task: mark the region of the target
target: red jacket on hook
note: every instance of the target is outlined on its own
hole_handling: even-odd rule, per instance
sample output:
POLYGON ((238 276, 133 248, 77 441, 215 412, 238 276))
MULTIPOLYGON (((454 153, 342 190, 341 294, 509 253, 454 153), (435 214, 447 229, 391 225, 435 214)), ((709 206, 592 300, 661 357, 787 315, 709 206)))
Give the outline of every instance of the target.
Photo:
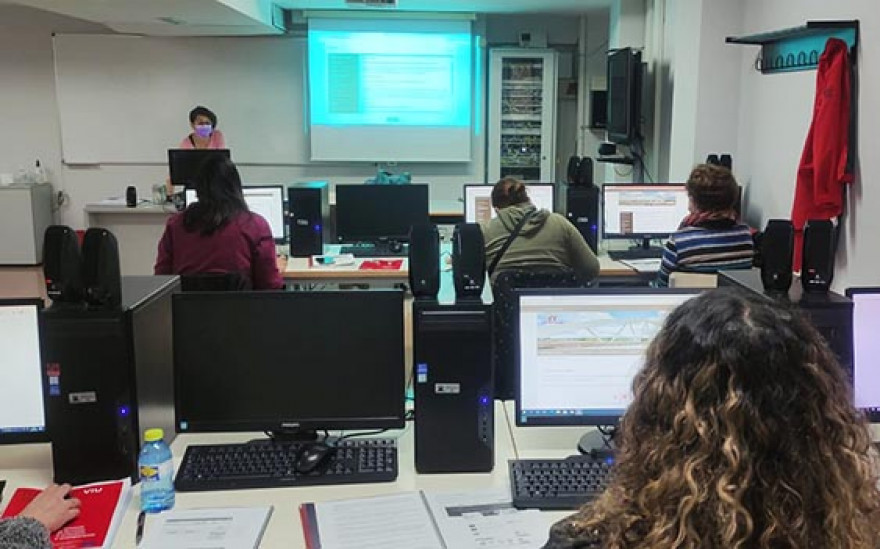
POLYGON ((847 170, 851 92, 848 45, 840 39, 830 38, 827 42, 823 53, 819 59, 813 117, 798 169, 796 187, 791 216, 795 231, 795 242, 793 270, 799 271, 801 267, 804 224, 811 219, 830 219, 840 215, 843 210, 843 185, 851 182, 853 177, 847 170))

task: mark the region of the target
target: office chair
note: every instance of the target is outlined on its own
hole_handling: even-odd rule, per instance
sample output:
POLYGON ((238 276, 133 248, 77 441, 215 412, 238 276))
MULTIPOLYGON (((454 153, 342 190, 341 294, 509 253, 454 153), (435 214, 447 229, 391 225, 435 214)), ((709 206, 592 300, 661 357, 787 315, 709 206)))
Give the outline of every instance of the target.
POLYGON ((209 273, 201 273, 181 275, 181 288, 183 292, 206 291, 239 291, 250 290, 252 287, 250 280, 242 274, 235 272, 213 272, 209 273))
POLYGON ((515 385, 516 381, 515 369, 516 361, 516 350, 513 335, 517 319, 515 315, 515 290, 519 288, 569 288, 590 286, 590 282, 585 280, 569 269, 526 269, 506 270, 499 273, 493 283, 493 313, 494 317, 493 336, 493 358, 495 369, 495 398, 505 400, 513 399, 516 391, 515 385))

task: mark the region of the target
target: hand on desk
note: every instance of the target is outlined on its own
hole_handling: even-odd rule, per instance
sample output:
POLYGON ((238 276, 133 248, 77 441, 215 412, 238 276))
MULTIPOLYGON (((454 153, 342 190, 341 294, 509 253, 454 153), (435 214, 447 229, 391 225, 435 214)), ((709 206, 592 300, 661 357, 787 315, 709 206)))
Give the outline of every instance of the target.
POLYGON ((52 484, 35 497, 21 512, 18 516, 34 518, 46 526, 50 533, 54 532, 79 515, 80 511, 80 500, 76 498, 66 498, 72 487, 68 484, 58 485, 52 484))
POLYGON ((276 254, 276 264, 279 272, 283 273, 287 270, 288 256, 281 254, 276 254))

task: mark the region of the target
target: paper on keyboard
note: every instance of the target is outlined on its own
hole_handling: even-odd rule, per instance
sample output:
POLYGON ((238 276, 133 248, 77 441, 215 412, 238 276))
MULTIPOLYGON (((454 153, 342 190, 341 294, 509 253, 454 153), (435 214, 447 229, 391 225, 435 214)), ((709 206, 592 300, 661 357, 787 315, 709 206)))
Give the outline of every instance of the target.
POLYGON ((656 272, 660 270, 661 260, 660 258, 646 258, 644 259, 639 259, 619 260, 619 262, 639 272, 656 272))

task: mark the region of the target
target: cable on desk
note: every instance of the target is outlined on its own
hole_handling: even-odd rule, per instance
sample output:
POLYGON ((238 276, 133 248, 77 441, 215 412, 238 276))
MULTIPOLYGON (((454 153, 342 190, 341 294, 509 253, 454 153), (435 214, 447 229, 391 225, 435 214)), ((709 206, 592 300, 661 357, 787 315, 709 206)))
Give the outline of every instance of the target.
POLYGON ((367 431, 351 433, 342 435, 336 439, 336 444, 346 439, 358 437, 363 436, 377 435, 382 434, 388 431, 388 429, 378 429, 380 430, 367 431))

